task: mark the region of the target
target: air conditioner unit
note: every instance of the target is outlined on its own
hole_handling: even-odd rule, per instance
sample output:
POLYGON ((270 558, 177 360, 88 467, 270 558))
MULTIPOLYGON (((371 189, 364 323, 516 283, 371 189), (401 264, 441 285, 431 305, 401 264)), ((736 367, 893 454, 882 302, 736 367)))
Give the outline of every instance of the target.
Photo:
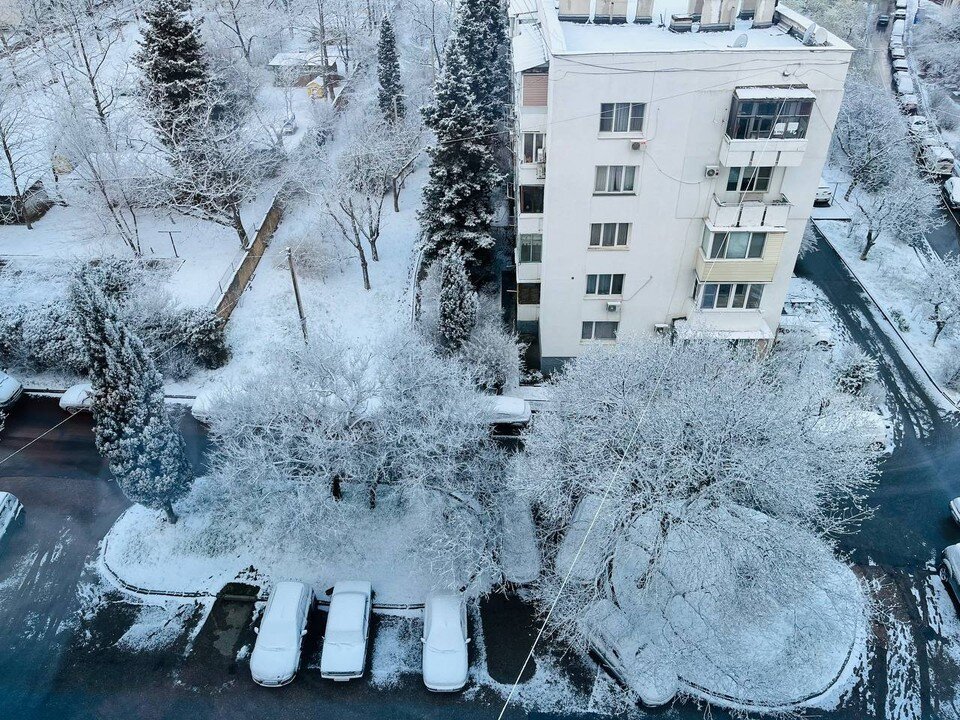
POLYGON ((631 145, 631 149, 635 151, 643 150, 647 143, 647 138, 635 138, 630 141, 631 145))
POLYGON ((707 165, 705 168, 705 178, 715 178, 719 176, 720 172, 720 167, 716 165, 707 165))
POLYGON ((612 313, 620 311, 622 304, 620 301, 608 301, 606 304, 607 311, 612 313))

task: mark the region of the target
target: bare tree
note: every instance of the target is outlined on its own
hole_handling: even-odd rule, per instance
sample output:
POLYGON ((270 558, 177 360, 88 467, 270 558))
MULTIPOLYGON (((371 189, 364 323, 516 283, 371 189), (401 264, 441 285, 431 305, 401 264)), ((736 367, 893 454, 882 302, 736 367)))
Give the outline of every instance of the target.
POLYGON ((865 261, 882 233, 914 247, 923 240, 924 234, 939 224, 940 190, 934 183, 921 176, 913 162, 896 168, 896 174, 890 177, 881 185, 871 191, 865 190, 854 195, 854 201, 863 214, 862 222, 866 231, 864 246, 859 259, 865 261))
POLYGON ((26 222, 27 229, 32 229, 31 214, 28 204, 34 186, 44 175, 50 164, 44 145, 38 136, 36 117, 23 106, 20 96, 10 88, 0 85, 0 161, 0 181, 10 185, 6 193, 13 197, 9 217, 4 217, 0 208, 0 219, 26 222))
POLYGON ((931 345, 935 345, 941 334, 952 320, 960 313, 960 258, 951 255, 942 259, 931 252, 926 259, 926 274, 919 286, 920 294, 931 308, 930 320, 934 323, 935 329, 931 345))

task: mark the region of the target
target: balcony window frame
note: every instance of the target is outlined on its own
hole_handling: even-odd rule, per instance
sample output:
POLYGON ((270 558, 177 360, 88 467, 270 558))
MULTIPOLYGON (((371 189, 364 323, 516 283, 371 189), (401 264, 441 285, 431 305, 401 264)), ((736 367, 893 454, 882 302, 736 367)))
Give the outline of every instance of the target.
POLYGON ((596 165, 595 172, 594 195, 630 195, 636 193, 636 187, 637 165, 596 165))
POLYGON ((522 149, 522 164, 533 164, 537 163, 537 150, 543 150, 545 155, 545 133, 537 131, 523 132, 522 149), (530 148, 531 152, 528 154, 528 140, 530 140, 530 148))
POLYGON ((701 282, 697 280, 694 286, 694 303, 699 312, 722 312, 727 311, 736 312, 759 311, 763 299, 764 289, 767 283, 753 282, 701 282))
POLYGON ((774 166, 753 166, 751 167, 730 167, 726 185, 726 192, 745 193, 769 193, 772 185, 774 166))
MULTIPOLYGON (((520 185, 519 189, 518 208, 518 213, 522 215, 542 215, 544 211, 545 196, 544 185, 520 185), (525 210, 527 194, 531 192, 535 194, 539 193, 539 210, 525 210)), ((537 203, 533 203, 530 207, 535 207, 537 203)))
POLYGON ((541 282, 521 282, 517 284, 517 305, 534 306, 541 304, 541 282))
POLYGON ((753 99, 734 97, 727 126, 727 135, 732 140, 797 140, 806 139, 813 111, 814 99, 781 98, 753 99))
POLYGON ((704 261, 742 261, 763 260, 769 233, 753 231, 714 231, 706 226, 701 243, 701 251, 704 261), (731 247, 744 247, 744 256, 730 255, 731 247), (737 236, 737 246, 730 242, 732 236, 737 236), (745 239, 738 236, 746 236, 745 244, 741 242, 745 239))
POLYGON ((542 251, 543 235, 539 233, 524 233, 518 235, 519 263, 538 263, 542 262, 542 251))
POLYGON ((599 126, 599 134, 604 135, 620 135, 643 134, 646 114, 646 103, 632 102, 615 102, 613 103, 601 103, 599 126))

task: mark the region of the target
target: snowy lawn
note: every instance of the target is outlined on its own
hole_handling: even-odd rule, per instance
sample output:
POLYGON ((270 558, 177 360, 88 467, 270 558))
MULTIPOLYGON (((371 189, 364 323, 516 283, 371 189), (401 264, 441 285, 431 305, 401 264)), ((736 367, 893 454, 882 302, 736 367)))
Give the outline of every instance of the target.
MULTIPOLYGON (((193 495, 179 508, 182 519, 172 526, 164 520, 163 513, 135 505, 120 517, 108 534, 102 547, 101 560, 125 582, 144 589, 180 593, 216 593, 227 583, 239 578, 266 588, 282 580, 294 579, 311 584, 319 596, 341 579, 364 579, 373 583, 376 604, 420 604, 436 583, 428 564, 419 552, 421 540, 419 518, 415 513, 401 516, 386 511, 369 517, 366 523, 355 523, 345 541, 318 554, 289 543, 281 547, 259 544, 252 534, 245 546, 219 551, 210 547, 208 515, 187 505, 193 495)), ((210 481, 202 478, 197 485, 210 481)))
POLYGON ((921 299, 926 275, 923 264, 915 249, 884 237, 871 251, 867 261, 859 260, 864 240, 851 223, 831 220, 817 220, 816 225, 845 260, 861 282, 895 324, 900 334, 923 365, 944 391, 956 400, 960 397, 957 374, 960 369, 960 329, 950 324, 942 333, 936 345, 931 344, 936 326, 929 320, 932 309, 930 304, 921 299))

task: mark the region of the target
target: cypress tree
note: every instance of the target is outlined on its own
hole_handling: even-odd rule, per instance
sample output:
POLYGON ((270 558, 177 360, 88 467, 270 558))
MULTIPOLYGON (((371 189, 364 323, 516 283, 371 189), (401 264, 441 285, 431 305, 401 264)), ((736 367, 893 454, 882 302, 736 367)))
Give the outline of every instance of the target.
POLYGON ((178 519, 171 505, 186 493, 192 480, 192 472, 186 456, 184 440, 170 423, 165 407, 162 378, 142 342, 129 328, 121 317, 116 303, 105 295, 91 278, 79 278, 73 292, 80 313, 90 312, 92 320, 84 320, 84 338, 88 352, 97 359, 91 361, 91 378, 94 396, 95 439, 99 451, 108 461, 111 472, 127 498, 133 502, 164 511, 172 524, 178 519))
POLYGON ((385 18, 381 24, 378 51, 379 106, 384 117, 388 122, 396 122, 403 119, 405 115, 405 107, 403 97, 403 88, 400 75, 400 68, 396 46, 396 38, 389 19, 385 18))
POLYGON ((140 43, 140 49, 135 58, 143 73, 143 88, 148 107, 162 135, 168 142, 175 141, 179 133, 188 132, 198 116, 204 111, 204 102, 210 82, 209 71, 199 31, 189 16, 190 0, 156 0, 144 14, 145 22, 140 43))
MULTIPOLYGON (((434 260, 445 250, 456 246, 460 249, 472 277, 478 280, 482 268, 487 265, 494 243, 490 233, 492 192, 501 179, 490 148, 491 126, 488 118, 481 110, 472 85, 473 64, 466 58, 472 42, 466 28, 458 24, 446 48, 444 70, 437 83, 435 103, 424 111, 425 122, 436 135, 436 143, 427 150, 431 160, 428 181, 424 190, 424 204, 419 216, 427 260, 434 260)), ((460 19, 469 14, 462 11, 470 3, 461 3, 460 19)))
POLYGON ((452 349, 459 349, 471 335, 476 325, 479 307, 479 300, 476 292, 473 288, 466 270, 463 256, 459 248, 453 247, 445 252, 440 261, 440 287, 438 295, 438 330, 446 345, 452 349))

